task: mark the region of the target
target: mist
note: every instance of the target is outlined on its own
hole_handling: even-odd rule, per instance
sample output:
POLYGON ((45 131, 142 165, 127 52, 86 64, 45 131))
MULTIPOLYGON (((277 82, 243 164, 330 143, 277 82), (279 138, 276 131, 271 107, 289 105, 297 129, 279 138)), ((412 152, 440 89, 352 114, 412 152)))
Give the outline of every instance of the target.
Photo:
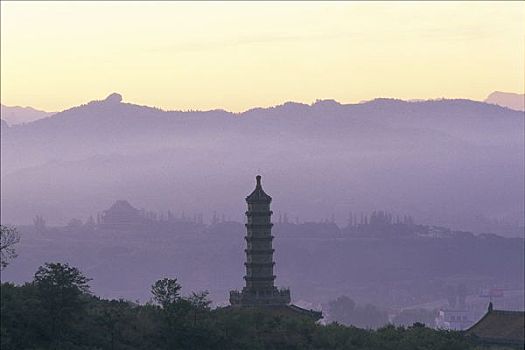
POLYGON ((16 224, 29 224, 35 215, 43 215, 50 224, 63 225, 73 218, 84 219, 109 206, 116 199, 128 199, 138 208, 202 214, 208 222, 216 211, 235 221, 243 221, 243 197, 255 174, 260 173, 267 178, 276 197, 275 209, 306 221, 317 221, 334 215, 340 226, 346 222, 349 211, 364 212, 381 209, 400 214, 410 214, 420 223, 449 226, 455 229, 515 236, 523 235, 524 171, 523 113, 493 105, 467 100, 444 100, 413 102, 383 99, 352 105, 343 105, 331 100, 317 102, 311 105, 288 103, 270 108, 257 108, 237 114, 219 110, 175 112, 121 102, 121 95, 115 94, 102 101, 94 101, 30 123, 2 128, 2 221, 16 224))

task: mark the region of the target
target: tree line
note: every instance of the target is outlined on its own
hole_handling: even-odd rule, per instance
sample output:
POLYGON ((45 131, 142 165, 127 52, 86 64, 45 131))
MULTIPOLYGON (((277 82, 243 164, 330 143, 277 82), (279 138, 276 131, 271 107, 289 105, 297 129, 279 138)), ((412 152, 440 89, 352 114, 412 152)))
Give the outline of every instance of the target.
POLYGON ((308 318, 283 316, 264 309, 233 309, 229 307, 212 308, 206 292, 194 292, 187 296, 181 295, 181 286, 176 278, 164 278, 157 281, 151 286, 152 301, 143 304, 122 300, 108 300, 97 297, 90 290, 89 279, 78 269, 65 263, 48 263, 38 268, 32 281, 21 285, 1 283, 1 348, 5 350, 16 349, 84 349, 272 349, 426 349, 461 350, 474 348, 474 344, 457 332, 430 329, 420 322, 407 327, 385 326, 375 330, 345 326, 336 322, 324 326, 308 318))

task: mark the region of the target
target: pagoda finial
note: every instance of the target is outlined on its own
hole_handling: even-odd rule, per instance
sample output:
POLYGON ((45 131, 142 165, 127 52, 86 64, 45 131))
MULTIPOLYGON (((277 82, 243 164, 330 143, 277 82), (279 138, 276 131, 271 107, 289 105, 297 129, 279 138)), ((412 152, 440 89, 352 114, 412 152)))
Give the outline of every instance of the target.
POLYGON ((261 176, 257 174, 256 179, 256 186, 252 193, 247 197, 246 198, 247 202, 252 203, 258 202, 259 203, 268 203, 272 200, 270 196, 265 193, 262 187, 261 182, 261 176))

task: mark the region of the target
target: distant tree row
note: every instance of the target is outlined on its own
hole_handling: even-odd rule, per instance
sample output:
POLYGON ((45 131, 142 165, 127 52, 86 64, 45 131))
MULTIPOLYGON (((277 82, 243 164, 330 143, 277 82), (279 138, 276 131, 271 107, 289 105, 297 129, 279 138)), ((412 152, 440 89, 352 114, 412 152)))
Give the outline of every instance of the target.
POLYGON ((398 326, 409 326, 416 323, 430 327, 434 327, 437 310, 415 309, 404 310, 399 313, 390 321, 386 310, 370 304, 362 305, 356 304, 353 300, 346 296, 342 296, 328 303, 327 318, 331 322, 337 322, 349 326, 353 326, 363 328, 378 328, 383 327, 391 323, 398 326))
MULTIPOLYGON (((285 234, 320 237, 326 236, 384 238, 406 237, 459 238, 474 238, 473 234, 469 232, 456 231, 443 227, 416 224, 411 216, 407 215, 401 216, 392 214, 385 211, 373 211, 370 215, 362 213, 359 216, 350 212, 347 225, 340 228, 335 222, 334 216, 317 222, 302 222, 296 217, 293 223, 286 213, 279 213, 274 230, 278 234, 285 234)), ((223 215, 219 216, 215 212, 209 225, 205 225, 202 214, 187 216, 183 213, 178 217, 169 211, 165 213, 148 212, 137 210, 137 217, 117 222, 118 230, 140 233, 157 234, 168 234, 179 233, 183 234, 210 233, 218 234, 225 230, 229 232, 233 225, 243 226, 240 222, 231 221, 223 215)), ((41 216, 36 216, 33 221, 35 231, 43 233, 52 231, 59 232, 64 231, 76 233, 88 233, 98 230, 110 230, 114 229, 111 224, 103 221, 99 215, 96 220, 91 216, 84 222, 79 219, 71 219, 66 226, 58 227, 47 227, 45 219, 41 216)))
POLYGON ((348 219, 347 227, 358 227, 361 225, 381 226, 394 225, 414 225, 414 221, 412 217, 408 215, 405 215, 402 217, 399 215, 394 216, 393 214, 385 211, 380 210, 378 211, 374 211, 369 215, 360 213, 359 220, 357 214, 350 212, 348 219))

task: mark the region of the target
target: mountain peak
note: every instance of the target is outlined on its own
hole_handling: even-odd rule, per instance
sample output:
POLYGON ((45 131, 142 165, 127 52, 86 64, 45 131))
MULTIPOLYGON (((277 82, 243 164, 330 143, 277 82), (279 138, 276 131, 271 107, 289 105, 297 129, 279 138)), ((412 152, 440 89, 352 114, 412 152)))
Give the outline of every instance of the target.
POLYGON ((333 99, 317 99, 312 105, 312 106, 321 107, 328 107, 341 106, 341 104, 337 101, 333 99))
POLYGON ((103 101, 105 102, 114 103, 118 103, 122 102, 122 95, 118 93, 112 93, 103 101))

